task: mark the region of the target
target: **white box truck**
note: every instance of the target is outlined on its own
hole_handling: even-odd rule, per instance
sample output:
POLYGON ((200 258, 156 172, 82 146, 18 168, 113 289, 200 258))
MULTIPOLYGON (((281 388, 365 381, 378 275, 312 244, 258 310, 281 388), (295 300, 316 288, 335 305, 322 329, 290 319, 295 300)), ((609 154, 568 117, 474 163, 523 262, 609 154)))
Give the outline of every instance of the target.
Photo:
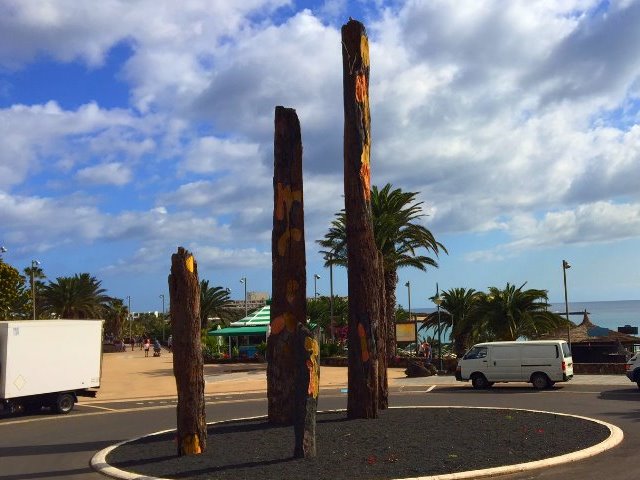
POLYGON ((565 382, 571 380, 573 376, 573 364, 571 352, 567 343, 563 340, 542 340, 540 341, 516 341, 488 342, 475 345, 459 360, 456 372, 456 379, 460 381, 471 380, 473 388, 480 389, 488 388, 497 382, 530 382, 536 390, 550 387, 557 382, 565 382))
POLYGON ((8 411, 37 410, 44 406, 58 413, 69 413, 73 408, 78 396, 96 397, 96 389, 100 386, 102 358, 102 340, 103 320, 17 320, 15 321, 0 321, 0 403, 8 411))

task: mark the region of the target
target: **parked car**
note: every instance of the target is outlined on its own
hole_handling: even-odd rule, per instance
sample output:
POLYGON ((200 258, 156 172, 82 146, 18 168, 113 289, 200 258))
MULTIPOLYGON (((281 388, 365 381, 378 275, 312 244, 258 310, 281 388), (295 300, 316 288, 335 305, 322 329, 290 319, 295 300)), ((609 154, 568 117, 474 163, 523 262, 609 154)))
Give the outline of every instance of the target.
POLYGON ((548 340, 544 341, 520 341, 488 342, 475 345, 459 360, 456 372, 456 380, 461 381, 471 380, 473 388, 478 389, 488 388, 496 382, 529 382, 537 389, 544 389, 552 386, 557 382, 567 382, 573 377, 573 363, 570 350, 566 342, 562 340, 548 340))
POLYGON ((640 353, 637 353, 629 359, 625 366, 626 370, 626 375, 632 382, 636 382, 640 389, 640 353))

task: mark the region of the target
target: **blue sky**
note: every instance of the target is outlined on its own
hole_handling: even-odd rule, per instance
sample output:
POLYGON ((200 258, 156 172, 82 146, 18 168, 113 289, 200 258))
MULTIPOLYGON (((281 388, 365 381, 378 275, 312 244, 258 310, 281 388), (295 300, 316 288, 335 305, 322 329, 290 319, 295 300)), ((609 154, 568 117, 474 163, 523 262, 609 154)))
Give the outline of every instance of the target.
MULTIPOLYGON (((398 301, 407 306, 406 281, 411 281, 412 307, 428 307, 436 286, 482 289, 511 283, 549 290, 550 301, 563 301, 562 259, 572 263, 567 275, 570 301, 638 299, 640 288, 640 28, 640 1, 607 2, 584 0, 549 1, 322 1, 249 0, 241 2, 110 0, 98 3, 69 0, 0 0, 0 244, 8 249, 2 259, 22 270, 37 258, 49 279, 87 271, 97 277, 112 296, 131 297, 133 310, 160 310, 172 254, 181 245, 194 252, 201 277, 231 290, 234 299, 243 297, 242 276, 247 278, 249 291, 270 291, 273 140, 273 114, 276 104, 296 108, 301 122, 304 152, 308 295, 313 296, 313 274, 319 274, 318 293, 329 294, 328 275, 313 241, 322 237, 342 202, 342 104, 340 28, 350 16, 366 23, 371 45, 372 181, 380 187, 388 182, 405 190, 420 192, 425 224, 450 252, 439 259, 440 269, 399 271, 398 301)), ((346 272, 335 270, 334 293, 346 295, 346 272)))

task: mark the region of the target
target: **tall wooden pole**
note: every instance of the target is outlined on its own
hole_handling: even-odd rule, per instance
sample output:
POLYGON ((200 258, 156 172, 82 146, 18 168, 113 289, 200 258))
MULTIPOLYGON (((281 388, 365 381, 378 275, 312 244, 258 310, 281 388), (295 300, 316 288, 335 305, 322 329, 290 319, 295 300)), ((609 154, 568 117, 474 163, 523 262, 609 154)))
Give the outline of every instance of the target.
POLYGON ((178 398, 177 411, 177 451, 179 456, 199 454, 205 451, 207 442, 207 433, 204 391, 204 377, 201 341, 200 308, 200 288, 196 262, 192 254, 180 246, 177 252, 171 256, 171 273, 168 277, 170 301, 170 311, 173 339, 173 369, 176 382, 178 398))
POLYGON ((295 413, 295 345, 294 340, 298 324, 306 324, 306 268, 304 234, 303 190, 302 177, 302 144, 299 120, 294 109, 277 106, 275 112, 274 157, 274 205, 272 239, 272 295, 270 333, 267 343, 267 377, 268 419, 271 424, 293 424, 295 413))
POLYGON ((368 40, 364 26, 355 20, 350 20, 342 29, 343 86, 344 104, 344 180, 348 266, 349 322, 348 345, 348 391, 347 418, 376 418, 378 407, 378 359, 377 344, 382 286, 382 261, 374 240, 370 193, 370 156, 369 57, 368 40))

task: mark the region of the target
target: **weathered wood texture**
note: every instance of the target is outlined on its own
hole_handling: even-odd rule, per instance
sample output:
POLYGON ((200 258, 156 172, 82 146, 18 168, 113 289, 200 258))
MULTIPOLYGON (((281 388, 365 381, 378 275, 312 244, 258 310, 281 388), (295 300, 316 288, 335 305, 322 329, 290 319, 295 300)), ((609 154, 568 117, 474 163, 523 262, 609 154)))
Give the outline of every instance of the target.
POLYGON ((387 344, 391 329, 390 319, 386 315, 386 285, 384 281, 384 263, 381 253, 379 257, 380 266, 379 266, 382 277, 380 284, 380 289, 379 296, 380 300, 379 307, 379 325, 376 342, 378 355, 378 409, 384 409, 388 408, 388 379, 387 370, 389 361, 388 360, 387 344))
POLYGON ((378 357, 376 344, 380 313, 380 297, 382 277, 380 255, 375 245, 372 218, 370 192, 370 154, 369 59, 368 41, 364 25, 351 19, 342 29, 343 86, 344 106, 344 181, 348 262, 349 331, 348 336, 348 391, 347 418, 376 418, 378 409, 378 357))
POLYGON ((294 339, 298 323, 306 324, 306 268, 304 234, 303 190, 302 175, 302 145, 299 121, 295 110, 278 106, 275 111, 274 160, 274 205, 272 239, 272 282, 271 331, 267 343, 267 377, 268 419, 271 424, 293 424, 295 411, 294 358, 294 339))
POLYGON ((199 454, 205 451, 207 442, 207 432, 205 408, 203 360, 200 336, 201 332, 200 319, 200 291, 197 268, 197 264, 192 254, 180 246, 177 252, 171 256, 171 272, 169 276, 170 312, 173 340, 173 369, 176 382, 178 398, 177 411, 177 450, 179 456, 186 455, 199 454))
POLYGON ((316 415, 318 400, 320 372, 319 344, 313 333, 303 324, 298 324, 295 341, 295 414, 294 429, 295 437, 294 458, 310 458, 316 456, 316 415))

